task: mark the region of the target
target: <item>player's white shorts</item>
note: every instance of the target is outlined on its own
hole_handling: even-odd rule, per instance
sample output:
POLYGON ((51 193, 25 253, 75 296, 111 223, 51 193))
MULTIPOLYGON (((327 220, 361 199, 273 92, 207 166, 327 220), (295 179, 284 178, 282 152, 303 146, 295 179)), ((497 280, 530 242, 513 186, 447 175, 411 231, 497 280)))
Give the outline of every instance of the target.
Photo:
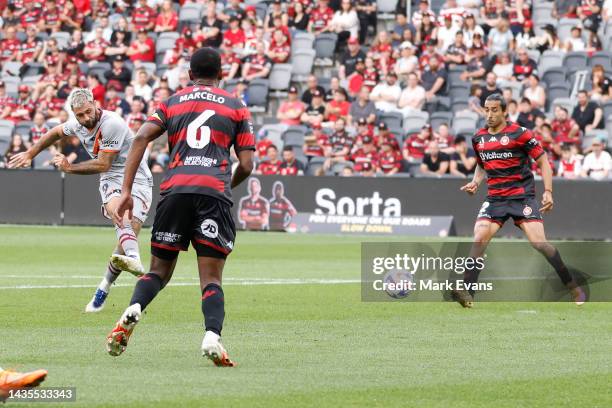
MULTIPOLYGON (((151 206, 152 198, 152 187, 141 184, 134 183, 132 189, 132 195, 134 203, 133 216, 143 223, 145 222, 151 206)), ((119 197, 121 193, 122 184, 114 180, 105 180, 100 182, 99 190, 102 202, 101 210, 104 217, 111 219, 110 215, 107 212, 105 206, 113 197, 119 197)))

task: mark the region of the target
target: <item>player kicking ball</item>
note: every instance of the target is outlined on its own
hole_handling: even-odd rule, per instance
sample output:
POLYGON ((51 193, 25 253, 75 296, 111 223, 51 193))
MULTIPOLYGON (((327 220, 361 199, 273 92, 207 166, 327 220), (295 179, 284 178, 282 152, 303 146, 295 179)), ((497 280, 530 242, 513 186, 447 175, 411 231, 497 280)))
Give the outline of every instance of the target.
MULTIPOLYGON (((92 159, 72 165, 62 154, 55 155, 52 163, 63 172, 73 174, 100 174, 100 183, 99 190, 102 201, 102 212, 105 217, 110 219, 118 204, 123 180, 123 173, 129 149, 134 139, 134 135, 124 120, 117 113, 97 108, 90 90, 77 88, 71 94, 69 100, 75 118, 57 126, 44 135, 38 142, 25 152, 15 155, 9 163, 9 168, 31 167, 32 160, 41 152, 64 137, 77 136, 92 159)), ((85 312, 98 312, 102 310, 111 287, 122 271, 126 271, 136 276, 143 276, 144 270, 140 258, 137 237, 143 223, 146 219, 152 201, 152 176, 145 159, 136 163, 136 172, 132 196, 134 200, 134 218, 120 227, 115 227, 118 243, 110 259, 105 276, 99 285, 93 297, 86 307, 85 312)))
POLYGON ((114 216, 115 224, 122 225, 126 212, 131 216, 135 204, 132 193, 134 179, 148 143, 167 132, 172 161, 160 189, 160 197, 152 231, 150 271, 138 280, 130 304, 107 337, 107 352, 115 357, 125 351, 130 337, 144 310, 171 279, 180 250, 186 250, 191 242, 196 251, 201 293, 201 306, 204 317, 205 334, 201 347, 202 353, 218 366, 234 366, 220 341, 221 332, 224 320, 224 293, 221 286, 223 269, 227 258, 234 246, 235 228, 231 210, 231 189, 237 186, 249 176, 253 167, 254 138, 250 113, 243 103, 218 87, 222 72, 220 54, 212 48, 201 48, 192 55, 189 73, 194 85, 181 90, 162 103, 156 112, 148 118, 138 132, 128 156, 120 201, 114 216), (240 162, 233 175, 231 171, 230 150, 233 146, 240 162))
MULTIPOLYGON (((477 132, 472 141, 477 160, 477 166, 472 181, 465 185, 460 189, 473 196, 486 176, 488 187, 488 195, 479 212, 474 229, 474 240, 469 257, 481 257, 491 239, 509 218, 513 219, 516 226, 523 230, 531 245, 544 256, 553 267, 561 280, 571 293, 573 299, 578 306, 585 302, 586 296, 570 274, 557 249, 546 240, 542 214, 552 210, 553 206, 552 187, 552 171, 546 154, 530 130, 506 121, 506 102, 498 92, 488 97, 484 105, 487 127, 477 132), (540 209, 535 197, 535 184, 529 159, 534 159, 541 171, 544 187, 544 191, 540 209)), ((455 290, 451 292, 455 300, 465 307, 473 307, 473 291, 455 290)), ((465 283, 476 283, 480 272, 475 268, 465 271, 464 278, 465 283)))

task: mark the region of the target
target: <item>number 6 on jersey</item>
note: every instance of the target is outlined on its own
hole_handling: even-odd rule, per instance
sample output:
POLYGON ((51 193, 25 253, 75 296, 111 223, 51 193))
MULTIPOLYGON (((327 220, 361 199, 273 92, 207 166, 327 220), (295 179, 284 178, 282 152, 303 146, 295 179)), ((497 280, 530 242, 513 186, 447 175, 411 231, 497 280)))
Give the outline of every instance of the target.
POLYGON ((214 110, 205 110, 192 122, 188 125, 187 132, 187 141, 188 145, 192 148, 201 149, 208 145, 210 141, 210 128, 207 126, 203 126, 205 122, 213 116, 214 116, 215 112, 214 110))

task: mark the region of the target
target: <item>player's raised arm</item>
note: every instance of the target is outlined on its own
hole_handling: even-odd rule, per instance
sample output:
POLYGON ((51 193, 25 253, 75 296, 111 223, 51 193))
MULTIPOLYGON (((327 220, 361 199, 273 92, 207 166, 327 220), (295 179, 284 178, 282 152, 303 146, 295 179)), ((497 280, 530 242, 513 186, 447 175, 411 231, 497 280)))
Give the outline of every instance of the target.
POLYGON ((20 153, 13 156, 8 164, 8 168, 16 168, 31 167, 32 160, 41 152, 60 140, 63 134, 63 124, 55 127, 43 135, 42 138, 25 152, 20 153))
POLYGON ((152 122, 147 122, 142 125, 133 141, 129 151, 125 166, 125 171, 122 189, 122 194, 116 211, 112 216, 116 225, 123 226, 123 216, 127 210, 130 221, 132 218, 133 201, 131 196, 132 192, 132 186, 137 172, 146 150, 149 143, 162 135, 165 131, 165 127, 152 122))

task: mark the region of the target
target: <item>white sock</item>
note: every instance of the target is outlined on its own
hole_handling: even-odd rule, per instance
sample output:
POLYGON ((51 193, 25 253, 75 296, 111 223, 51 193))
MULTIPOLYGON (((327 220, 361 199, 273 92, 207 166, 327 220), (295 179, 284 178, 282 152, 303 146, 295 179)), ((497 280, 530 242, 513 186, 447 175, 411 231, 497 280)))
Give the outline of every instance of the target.
POLYGON ((221 337, 217 334, 211 331, 206 331, 204 339, 204 342, 208 343, 211 342, 218 342, 220 338, 221 337))
POLYGON ((140 259, 138 243, 137 238, 135 234, 131 225, 120 228, 115 225, 116 234, 120 245, 127 256, 136 258, 140 259))
POLYGON ((107 271, 105 276, 100 283, 98 287, 100 289, 107 293, 110 291, 110 287, 116 280, 122 271, 116 268, 109 262, 107 266, 107 271))

